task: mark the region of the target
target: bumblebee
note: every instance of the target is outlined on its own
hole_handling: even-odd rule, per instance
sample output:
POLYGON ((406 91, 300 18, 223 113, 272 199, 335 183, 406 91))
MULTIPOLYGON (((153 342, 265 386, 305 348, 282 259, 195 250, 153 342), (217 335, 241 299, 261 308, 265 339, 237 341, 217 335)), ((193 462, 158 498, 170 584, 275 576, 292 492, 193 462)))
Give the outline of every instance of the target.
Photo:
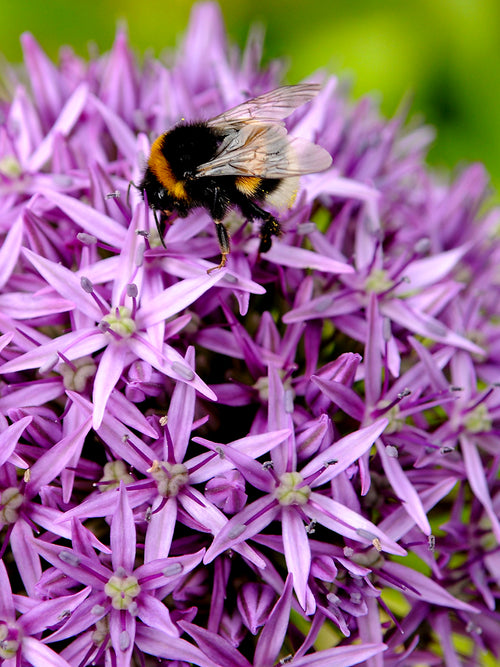
POLYGON ((298 107, 308 102, 318 93, 320 86, 316 84, 300 84, 281 87, 243 103, 209 120, 179 124, 156 139, 152 145, 146 169, 139 188, 153 212, 161 239, 161 227, 157 212, 163 221, 174 212, 185 218, 193 208, 201 207, 207 210, 215 223, 221 255, 220 268, 224 266, 230 250, 229 235, 223 223, 224 217, 230 209, 237 207, 247 220, 261 220, 259 253, 264 253, 271 248, 272 237, 280 235, 281 229, 278 220, 260 205, 267 204, 277 210, 290 208, 296 195, 300 175, 326 170, 333 160, 325 149, 306 140, 288 135, 283 120, 298 107))

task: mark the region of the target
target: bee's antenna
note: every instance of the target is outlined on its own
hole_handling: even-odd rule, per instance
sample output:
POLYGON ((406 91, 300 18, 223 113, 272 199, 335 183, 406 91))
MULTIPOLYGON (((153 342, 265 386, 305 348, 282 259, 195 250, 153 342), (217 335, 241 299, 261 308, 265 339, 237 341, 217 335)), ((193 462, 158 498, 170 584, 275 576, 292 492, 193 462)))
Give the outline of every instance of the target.
POLYGON ((139 192, 140 190, 139 186, 132 181, 129 181, 128 187, 127 190, 127 196, 126 200, 127 206, 129 206, 130 190, 132 186, 136 188, 139 192))

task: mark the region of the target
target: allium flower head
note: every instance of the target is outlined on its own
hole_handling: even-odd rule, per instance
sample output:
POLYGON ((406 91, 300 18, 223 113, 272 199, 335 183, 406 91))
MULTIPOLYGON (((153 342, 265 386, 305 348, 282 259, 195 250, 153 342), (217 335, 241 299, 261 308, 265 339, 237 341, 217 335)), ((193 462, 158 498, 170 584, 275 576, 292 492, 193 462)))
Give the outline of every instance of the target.
POLYGON ((136 58, 121 29, 110 52, 85 62, 65 49, 57 66, 49 60, 32 35, 23 35, 24 66, 3 72, 9 93, 0 108, 0 655, 5 665, 99 665, 162 664, 210 667, 270 667, 278 662, 313 667, 481 664, 484 653, 498 662, 500 503, 500 427, 499 210, 488 203, 488 179, 481 165, 471 165, 448 182, 424 165, 431 131, 406 125, 404 116, 385 121, 369 98, 353 105, 336 78, 317 71, 308 80, 322 85, 318 96, 285 119, 288 133, 320 145, 333 156, 331 169, 302 177, 293 206, 279 217, 284 234, 259 256, 258 222, 246 221, 236 207, 225 220, 232 249, 225 268, 214 271, 220 252, 213 222, 203 208, 169 221, 162 246, 151 210, 131 183, 140 183, 153 140, 181 120, 207 119, 284 83, 282 63, 261 66, 262 35, 252 31, 242 55, 228 44, 217 5, 196 4, 183 44, 168 59, 136 58))

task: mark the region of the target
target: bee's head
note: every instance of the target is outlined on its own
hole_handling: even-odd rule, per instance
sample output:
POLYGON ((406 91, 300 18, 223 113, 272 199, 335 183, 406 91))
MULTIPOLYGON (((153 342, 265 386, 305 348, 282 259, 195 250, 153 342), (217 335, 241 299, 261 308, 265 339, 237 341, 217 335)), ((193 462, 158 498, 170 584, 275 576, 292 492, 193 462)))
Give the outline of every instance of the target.
POLYGON ((153 208, 164 211, 169 211, 173 210, 174 206, 174 199, 167 191, 163 186, 160 186, 156 189, 152 189, 146 190, 148 198, 148 203, 151 208, 153 208))
POLYGON ((142 180, 138 187, 142 195, 147 197, 147 201, 150 208, 159 210, 168 211, 172 210, 174 207, 174 200, 167 190, 158 180, 149 168, 146 171, 142 180))

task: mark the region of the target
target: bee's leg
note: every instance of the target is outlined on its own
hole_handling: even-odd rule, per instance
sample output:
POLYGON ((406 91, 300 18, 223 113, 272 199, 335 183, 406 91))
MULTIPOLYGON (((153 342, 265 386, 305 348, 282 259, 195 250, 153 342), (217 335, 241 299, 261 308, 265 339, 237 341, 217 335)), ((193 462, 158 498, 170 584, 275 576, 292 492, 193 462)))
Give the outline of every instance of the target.
POLYGON ((157 230, 158 232, 159 237, 163 247, 166 248, 166 247, 163 236, 165 230, 164 217, 163 218, 164 214, 165 213, 161 212, 162 219, 158 219, 157 210, 153 208, 153 212, 157 230))
POLYGON ((218 266, 210 268, 207 272, 209 273, 213 271, 221 268, 225 266, 228 255, 230 251, 230 244, 229 235, 223 223, 219 220, 214 220, 216 226, 217 236, 221 253, 221 260, 218 266))
POLYGON ((224 217, 228 209, 228 200, 221 188, 216 185, 213 189, 212 193, 213 199, 208 207, 215 224, 217 233, 217 237, 221 253, 221 260, 219 265, 208 270, 209 273, 214 270, 219 269, 225 266, 230 249, 230 244, 229 235, 224 225, 221 221, 224 217))
POLYGON ((272 237, 281 235, 281 228, 280 224, 271 214, 260 207, 253 201, 247 200, 239 205, 243 213, 248 219, 258 219, 262 220, 259 234, 260 238, 259 254, 270 250, 272 243, 272 237))
POLYGON ((270 215, 269 215, 264 218, 259 234, 260 238, 259 253, 264 253, 270 250, 272 243, 272 236, 279 236, 281 233, 281 227, 278 221, 270 215))

